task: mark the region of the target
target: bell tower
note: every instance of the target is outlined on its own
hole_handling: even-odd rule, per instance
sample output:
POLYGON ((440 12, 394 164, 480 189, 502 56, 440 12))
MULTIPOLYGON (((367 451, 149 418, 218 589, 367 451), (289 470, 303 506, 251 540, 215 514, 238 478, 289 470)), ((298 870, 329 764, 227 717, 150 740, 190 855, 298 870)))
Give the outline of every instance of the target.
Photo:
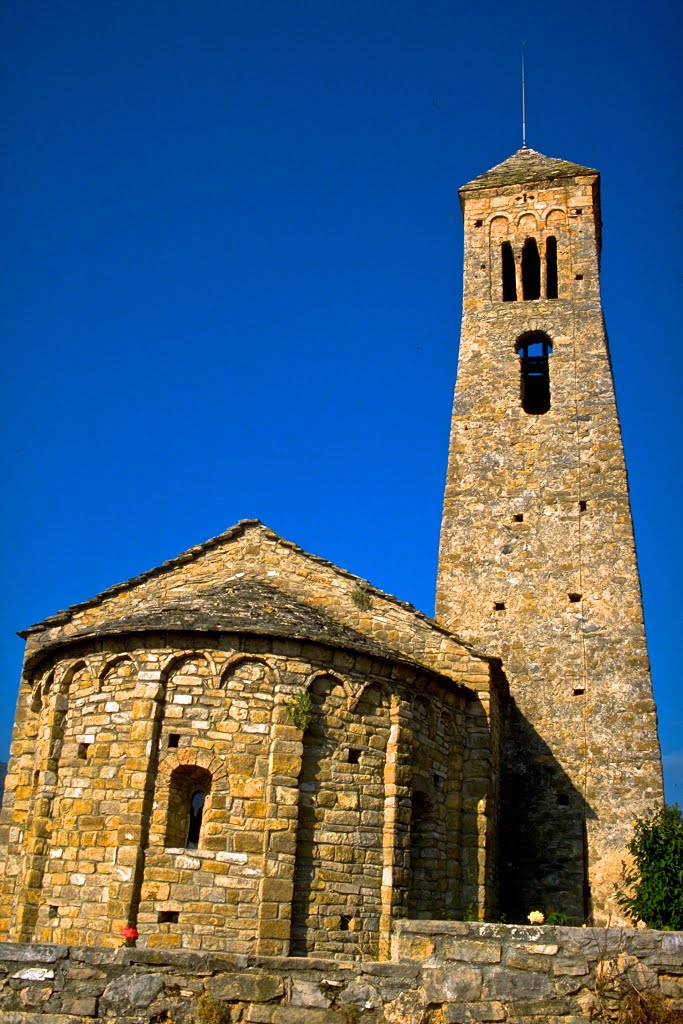
POLYGON ((463 316, 441 535, 436 607, 438 620, 485 653, 500 657, 511 694, 502 723, 500 903, 509 920, 524 919, 531 909, 562 912, 577 920, 619 918, 611 898, 635 815, 662 802, 662 774, 625 466, 600 294, 600 227, 599 172, 525 148, 460 189, 465 239, 463 316))

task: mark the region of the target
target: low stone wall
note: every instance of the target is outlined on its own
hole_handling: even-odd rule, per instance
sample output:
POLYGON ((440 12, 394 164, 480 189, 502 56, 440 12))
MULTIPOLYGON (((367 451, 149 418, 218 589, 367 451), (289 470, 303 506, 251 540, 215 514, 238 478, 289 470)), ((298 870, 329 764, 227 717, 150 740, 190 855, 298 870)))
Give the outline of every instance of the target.
POLYGON ((392 962, 344 962, 327 960, 90 947, 0 944, 0 1024, 84 1024, 93 1020, 132 1024, 437 1024, 504 1021, 508 1024, 584 1024, 608 1017, 620 994, 629 991, 658 995, 671 1012, 671 1021, 683 1019, 683 933, 500 925, 425 921, 396 923, 392 962))

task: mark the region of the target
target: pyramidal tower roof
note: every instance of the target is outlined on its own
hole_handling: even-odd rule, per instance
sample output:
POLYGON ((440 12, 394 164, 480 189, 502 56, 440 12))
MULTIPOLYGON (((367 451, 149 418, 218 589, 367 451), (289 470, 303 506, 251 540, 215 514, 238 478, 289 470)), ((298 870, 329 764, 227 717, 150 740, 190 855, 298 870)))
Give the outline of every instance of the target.
POLYGON ((598 171, 564 160, 546 156, 530 148, 522 148, 501 163, 466 184, 460 189, 461 193, 491 187, 520 184, 586 175, 597 175, 598 171))

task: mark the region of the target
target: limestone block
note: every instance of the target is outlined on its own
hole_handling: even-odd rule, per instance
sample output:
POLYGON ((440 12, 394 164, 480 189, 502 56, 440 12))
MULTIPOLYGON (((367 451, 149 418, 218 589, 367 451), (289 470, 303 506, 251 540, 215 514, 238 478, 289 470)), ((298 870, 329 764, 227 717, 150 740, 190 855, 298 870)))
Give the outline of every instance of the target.
POLYGON ((503 1001, 545 997, 554 993, 554 987, 549 977, 545 974, 534 973, 530 971, 515 972, 497 968, 493 968, 487 975, 485 980, 484 993, 485 998, 503 1001))
POLYGON ((292 1006, 296 1006, 318 1008, 326 1008, 330 1006, 332 1002, 330 996, 324 993, 319 983, 295 978, 292 980, 290 1002, 292 1006))
POLYGON ((500 943, 488 941, 482 941, 467 939, 445 938, 440 946, 440 953, 445 959, 462 961, 466 963, 500 963, 502 955, 502 947, 500 943))
MULTIPOLYGON (((443 1016, 445 1024, 468 1024, 468 1022, 481 1022, 485 1024, 489 1022, 500 1022, 508 1019, 505 1007, 501 1002, 480 1002, 476 1003, 456 1003, 444 1007, 443 1016)), ((545 1024, 550 1024, 546 1020, 545 1024)))
POLYGON ((472 1001, 480 999, 482 988, 482 974, 479 969, 467 966, 457 968, 423 967, 421 980, 429 1003, 441 1003, 447 1001, 472 1001))
POLYGON ((255 973, 222 973, 206 981, 206 990, 213 999, 237 1002, 241 1001, 255 1003, 268 1002, 284 995, 284 983, 281 977, 274 975, 255 973))
POLYGON ((147 1009, 154 1000, 164 988, 164 980, 162 975, 149 974, 130 977, 123 976, 112 981, 104 990, 103 999, 118 1013, 124 1014, 132 1010, 147 1009))
POLYGON ((54 979, 55 973, 54 969, 39 967, 29 967, 16 972, 11 976, 15 979, 34 981, 44 981, 54 979))

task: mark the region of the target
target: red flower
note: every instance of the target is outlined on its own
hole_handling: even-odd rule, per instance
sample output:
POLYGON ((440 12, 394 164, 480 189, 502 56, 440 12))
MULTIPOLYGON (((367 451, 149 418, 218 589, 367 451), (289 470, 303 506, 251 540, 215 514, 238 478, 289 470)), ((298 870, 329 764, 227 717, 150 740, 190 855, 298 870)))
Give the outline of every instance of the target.
POLYGON ((124 938, 132 940, 136 940, 139 935, 138 931, 135 927, 127 926, 121 929, 121 933, 124 938))

